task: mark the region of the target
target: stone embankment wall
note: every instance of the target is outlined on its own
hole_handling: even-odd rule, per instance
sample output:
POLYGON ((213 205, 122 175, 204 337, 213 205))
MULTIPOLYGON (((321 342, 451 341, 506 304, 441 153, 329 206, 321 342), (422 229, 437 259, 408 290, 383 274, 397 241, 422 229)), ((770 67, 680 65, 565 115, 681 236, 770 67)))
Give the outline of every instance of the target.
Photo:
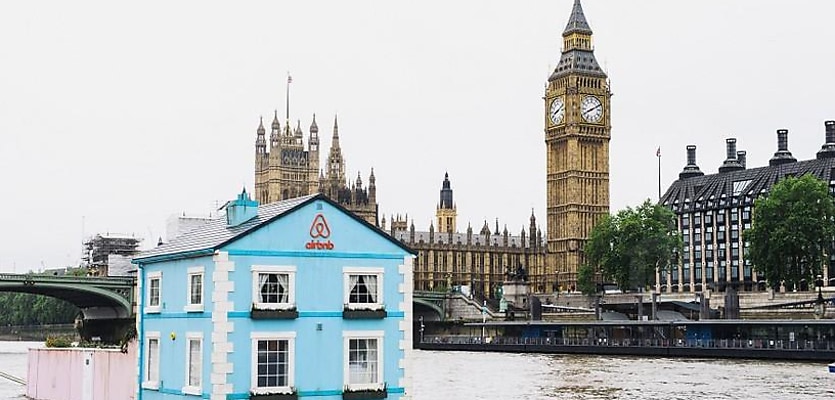
MULTIPOLYGON (((482 304, 477 303, 475 300, 460 294, 455 294, 447 298, 447 313, 453 320, 476 321, 480 321, 484 318, 482 314, 482 304)), ((488 308, 486 315, 486 320, 503 319, 504 317, 504 313, 494 312, 488 308)))
POLYGON ((38 325, 16 326, 0 326, 0 340, 5 341, 42 341, 46 340, 47 336, 59 336, 72 338, 78 340, 78 334, 73 324, 52 324, 50 325, 38 325))

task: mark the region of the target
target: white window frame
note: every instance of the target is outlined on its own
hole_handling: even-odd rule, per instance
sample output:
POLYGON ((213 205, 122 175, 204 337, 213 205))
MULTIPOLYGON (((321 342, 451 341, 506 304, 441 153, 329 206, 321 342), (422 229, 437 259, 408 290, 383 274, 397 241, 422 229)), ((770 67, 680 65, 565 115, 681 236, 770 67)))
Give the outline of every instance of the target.
POLYGON ((146 354, 144 354, 144 361, 142 366, 144 373, 142 388, 146 389, 155 390, 159 390, 160 360, 159 358, 162 353, 161 346, 160 332, 156 331, 150 331, 145 333, 145 344, 146 354), (157 349, 156 356, 153 360, 157 375, 155 380, 149 380, 149 377, 152 365, 150 364, 152 360, 150 353, 150 340, 156 340, 157 344, 157 349))
POLYGON ((203 266, 198 266, 196 267, 189 267, 187 271, 187 283, 186 306, 184 307, 184 311, 189 312, 200 312, 204 311, 205 295, 205 270, 203 266), (200 303, 192 303, 192 276, 201 276, 201 282, 200 303))
POLYGON ((363 390, 381 390, 385 388, 384 373, 384 331, 343 331, 343 385, 352 391, 363 390), (377 340, 377 376, 376 383, 368 384, 354 384, 350 383, 350 360, 349 356, 350 342, 353 339, 373 339, 377 340))
POLYGON ((343 303, 346 309, 352 310, 359 309, 363 309, 380 310, 384 309, 384 288, 383 284, 384 278, 384 267, 343 267, 343 303), (377 303, 350 303, 350 275, 377 275, 377 303))
POLYGON ((295 299, 296 284, 295 284, 296 266, 280 266, 254 265, 251 267, 252 275, 252 300, 253 308, 260 310, 286 310, 296 308, 295 299), (288 275, 288 288, 289 286, 288 301, 285 303, 267 303, 261 302, 260 294, 259 273, 278 274, 284 274, 288 275))
POLYGON ((203 356, 204 352, 203 341, 203 332, 187 332, 185 341, 186 345, 185 352, 185 377, 184 384, 182 391, 184 394, 197 395, 201 394, 203 378, 203 356), (190 385, 190 378, 191 350, 190 346, 192 341, 198 341, 200 349, 200 354, 198 362, 198 372, 199 386, 194 386, 190 385))
POLYGON ((145 313, 161 313, 162 298, 163 294, 162 287, 162 271, 152 271, 147 273, 146 281, 147 285, 146 293, 147 303, 144 308, 145 313), (158 288, 157 305, 151 305, 151 290, 152 286, 151 283, 154 279, 159 281, 158 288))
POLYGON ((250 391, 255 394, 288 394, 293 392, 295 384, 295 344, 296 332, 251 332, 250 336, 251 340, 251 349, 250 353, 251 359, 251 367, 250 371, 251 379, 251 384, 250 391), (285 340, 289 343, 287 348, 288 354, 287 385, 276 387, 258 387, 258 340, 285 340))

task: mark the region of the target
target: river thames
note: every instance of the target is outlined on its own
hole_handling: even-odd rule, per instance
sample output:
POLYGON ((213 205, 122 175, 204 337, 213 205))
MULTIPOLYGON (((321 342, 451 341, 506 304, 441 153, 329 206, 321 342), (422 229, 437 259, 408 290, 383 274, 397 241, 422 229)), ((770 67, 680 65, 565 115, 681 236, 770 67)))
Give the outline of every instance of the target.
MULTIPOLYGON (((767 399, 818 400, 835 398, 835 374, 828 373, 826 363, 732 360, 678 359, 592 356, 416 351, 412 361, 413 389, 413 400, 533 400, 574 399, 578 400, 611 399, 681 399, 767 399)), ((0 342, 0 371, 24 378, 26 371, 26 349, 31 346, 42 346, 42 343, 20 342, 0 342)), ((24 399, 24 388, 0 377, 0 399, 24 399)))

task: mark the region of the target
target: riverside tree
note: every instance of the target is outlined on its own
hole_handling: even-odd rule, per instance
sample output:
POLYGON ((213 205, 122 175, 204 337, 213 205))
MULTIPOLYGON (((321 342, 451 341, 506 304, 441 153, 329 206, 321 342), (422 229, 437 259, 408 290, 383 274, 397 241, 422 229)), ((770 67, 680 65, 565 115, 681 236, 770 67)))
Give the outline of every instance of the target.
POLYGON ((777 288, 782 282, 790 289, 804 280, 811 283, 817 275, 822 273, 822 268, 832 250, 832 242, 835 235, 835 203, 829 193, 827 183, 810 175, 805 175, 799 178, 788 177, 773 185, 768 195, 755 200, 753 212, 752 227, 744 232, 743 238, 751 244, 746 255, 751 261, 755 270, 764 276, 770 287, 777 288))
POLYGON ((578 287, 585 293, 596 292, 595 277, 598 273, 605 281, 614 281, 621 289, 643 288, 654 281, 656 271, 660 268, 667 268, 675 250, 681 246, 681 236, 676 230, 675 215, 668 209, 647 200, 636 208, 628 207, 614 215, 606 216, 593 228, 585 248, 587 263, 578 270, 578 287))
POLYGON ((0 326, 13 325, 32 325, 73 323, 80 310, 68 302, 55 298, 39 295, 24 293, 0 293, 0 326))

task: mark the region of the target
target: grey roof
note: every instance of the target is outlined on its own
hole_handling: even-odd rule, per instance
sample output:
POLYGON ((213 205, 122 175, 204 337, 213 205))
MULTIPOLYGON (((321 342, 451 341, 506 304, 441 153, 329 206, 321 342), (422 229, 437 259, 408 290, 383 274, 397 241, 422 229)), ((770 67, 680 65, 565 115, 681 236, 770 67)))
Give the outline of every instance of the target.
POLYGON ((563 52, 557 66, 548 81, 550 81, 569 74, 580 74, 590 76, 606 78, 607 76, 597 62, 593 52, 588 50, 578 49, 571 49, 563 52))
POLYGON ((799 177, 806 174, 810 174, 826 182, 831 182, 835 177, 835 158, 824 158, 742 170, 699 176, 676 180, 662 197, 660 203, 679 213, 697 210, 708 210, 723 209, 735 206, 752 204, 757 197, 768 192, 774 183, 787 176, 794 176, 799 177))
POLYGON ((592 31, 586 19, 581 5, 580 0, 575 0, 569 20, 563 33, 563 35, 567 35, 571 33, 578 32, 592 34, 592 31))
POLYGON ((257 216, 242 224, 228 228, 225 216, 212 219, 206 223, 160 246, 141 253, 132 261, 136 262, 153 257, 213 249, 222 245, 248 232, 253 229, 278 217, 290 210, 320 195, 304 196, 259 206, 257 216))

